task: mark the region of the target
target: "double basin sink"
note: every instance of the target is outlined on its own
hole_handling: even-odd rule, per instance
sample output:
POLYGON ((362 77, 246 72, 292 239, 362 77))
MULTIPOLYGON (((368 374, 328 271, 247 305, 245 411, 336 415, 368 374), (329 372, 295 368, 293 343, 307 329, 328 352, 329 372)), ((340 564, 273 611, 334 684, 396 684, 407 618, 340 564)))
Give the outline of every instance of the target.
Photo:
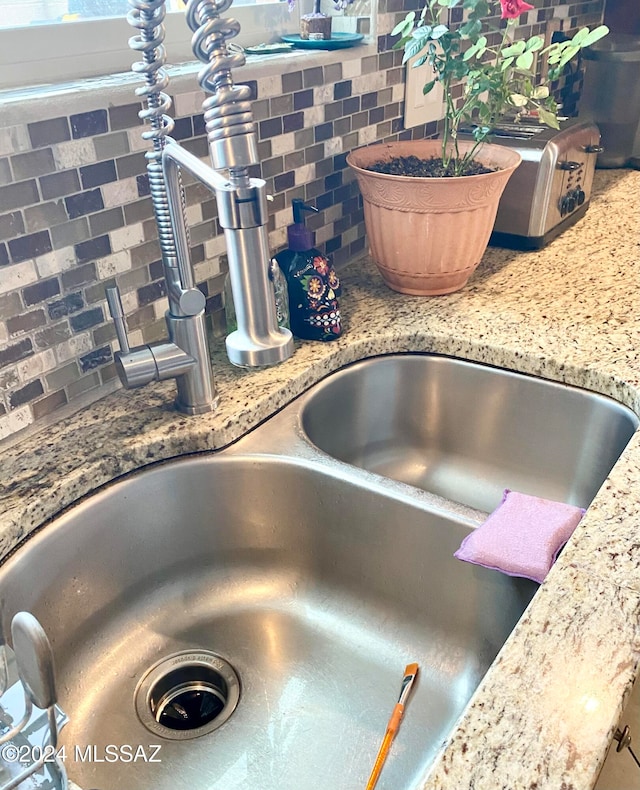
POLYGON ((537 589, 534 583, 461 562, 452 557, 463 538, 497 506, 506 487, 587 508, 639 423, 633 413, 611 399, 555 383, 455 359, 426 355, 396 355, 365 360, 331 375, 232 446, 220 451, 159 464, 116 481, 67 510, 15 552, 0 569, 4 633, 16 611, 29 610, 40 620, 52 643, 57 667, 59 703, 70 719, 61 737, 69 750, 91 744, 99 755, 108 743, 160 748, 157 762, 66 761, 70 777, 83 788, 295 790, 364 788, 399 689, 405 665, 416 660, 421 668, 398 738, 378 784, 379 790, 419 789, 439 749, 537 589))

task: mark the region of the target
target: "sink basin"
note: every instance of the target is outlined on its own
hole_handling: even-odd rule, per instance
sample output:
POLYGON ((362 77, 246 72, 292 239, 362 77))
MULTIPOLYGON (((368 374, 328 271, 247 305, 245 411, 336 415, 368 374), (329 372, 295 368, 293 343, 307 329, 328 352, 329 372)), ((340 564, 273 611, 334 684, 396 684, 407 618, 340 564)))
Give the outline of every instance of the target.
POLYGON ((86 790, 133 786, 138 790, 325 790, 361 790, 365 785, 408 663, 418 661, 421 673, 377 790, 417 790, 436 754, 537 589, 537 584, 455 560, 453 554, 465 536, 485 518, 507 487, 587 506, 638 424, 631 412, 609 399, 519 375, 439 357, 415 355, 370 359, 330 376, 231 447, 215 453, 158 464, 121 479, 74 505, 22 545, 0 568, 3 633, 17 610, 30 610, 40 621, 52 642, 57 668, 59 703, 70 719, 62 734, 69 777, 86 790), (137 749, 162 762, 101 760, 107 745, 137 749))
POLYGON ((89 744, 101 755, 107 744, 143 746, 160 745, 160 764, 66 760, 70 778, 86 789, 109 790, 115 787, 194 790, 364 788, 408 662, 419 661, 420 675, 395 746, 379 784, 380 790, 408 790, 417 784, 538 586, 460 562, 451 556, 472 525, 394 490, 310 462, 238 453, 233 447, 216 455, 174 461, 121 480, 75 506, 26 543, 0 569, 5 634, 14 612, 25 608, 37 616, 51 639, 56 662, 60 704, 70 721, 61 735, 69 756, 89 744), (144 727, 136 711, 136 690, 157 661, 180 652, 177 662, 189 659, 209 650, 226 660, 239 677, 239 700, 234 713, 214 732, 176 741, 144 727))
POLYGON ((440 356, 411 354, 367 359, 331 375, 308 394, 301 415, 302 428, 311 441, 324 452, 347 463, 414 486, 486 512, 496 509, 506 488, 587 508, 639 424, 635 414, 615 400, 584 390, 488 366, 440 356))

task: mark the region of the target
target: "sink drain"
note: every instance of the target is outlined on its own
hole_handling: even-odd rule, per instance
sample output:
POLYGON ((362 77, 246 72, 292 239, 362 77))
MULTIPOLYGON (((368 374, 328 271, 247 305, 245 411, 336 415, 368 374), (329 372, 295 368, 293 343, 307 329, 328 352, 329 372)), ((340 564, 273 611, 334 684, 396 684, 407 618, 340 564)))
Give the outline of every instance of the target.
POLYGON ((240 692, 239 679, 232 666, 220 656, 208 651, 193 651, 189 650, 176 653, 162 659, 152 666, 138 684, 135 694, 135 705, 138 716, 143 725, 154 734, 171 740, 185 740, 205 735, 222 725, 231 715, 237 706, 240 692))

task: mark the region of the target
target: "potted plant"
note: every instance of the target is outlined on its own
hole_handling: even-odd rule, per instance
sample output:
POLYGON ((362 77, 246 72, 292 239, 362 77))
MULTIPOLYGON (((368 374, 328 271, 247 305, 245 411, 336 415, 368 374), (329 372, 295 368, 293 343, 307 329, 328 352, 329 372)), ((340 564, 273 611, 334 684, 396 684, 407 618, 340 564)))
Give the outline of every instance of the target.
POLYGON ((488 142, 495 122, 506 115, 516 120, 526 114, 536 116, 539 122, 559 129, 558 108, 548 84, 581 49, 595 42, 609 31, 603 24, 592 31, 584 27, 570 39, 546 46, 541 35, 516 40, 517 17, 534 6, 520 0, 425 0, 421 12, 410 12, 392 31, 401 37, 394 47, 404 49, 404 62, 417 56, 414 66, 430 63, 434 78, 423 87, 426 95, 439 81, 445 95, 441 139, 383 143, 351 151, 346 161, 354 169, 364 200, 365 222, 372 255, 386 283, 394 290, 417 295, 445 294, 462 288, 478 265, 488 243, 500 199, 509 177, 521 160, 515 150, 488 142), (461 4, 466 14, 463 24, 453 28, 440 19, 446 11, 461 4), (536 53, 546 57, 549 65, 548 81, 536 79, 536 53), (490 19, 499 15, 501 28, 492 29, 490 19), (471 132, 464 137, 461 132, 466 126, 471 132))

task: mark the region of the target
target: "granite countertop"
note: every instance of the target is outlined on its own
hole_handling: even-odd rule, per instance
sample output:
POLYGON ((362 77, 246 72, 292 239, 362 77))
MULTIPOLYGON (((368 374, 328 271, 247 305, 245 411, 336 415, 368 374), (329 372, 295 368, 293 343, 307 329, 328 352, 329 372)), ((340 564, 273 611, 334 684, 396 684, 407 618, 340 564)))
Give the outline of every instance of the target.
MULTIPOLYGON (((369 259, 354 262, 342 271, 345 335, 332 343, 298 343, 295 355, 284 364, 266 370, 246 371, 230 367, 218 339, 213 360, 221 406, 211 415, 187 418, 172 411, 173 384, 169 382, 134 392, 118 391, 69 418, 1 449, 3 475, 0 484, 0 556, 74 500, 119 475, 160 459, 227 446, 332 370, 364 357, 388 352, 431 351, 484 362, 572 384, 612 396, 640 414, 640 218, 634 203, 640 191, 640 172, 597 171, 591 206, 586 216, 542 251, 525 253, 491 248, 462 292, 435 298, 408 297, 387 290, 369 259)), ((640 657, 640 433, 636 433, 524 616, 489 671, 425 779, 425 788, 533 790, 581 790, 594 784, 638 668, 640 657)))

